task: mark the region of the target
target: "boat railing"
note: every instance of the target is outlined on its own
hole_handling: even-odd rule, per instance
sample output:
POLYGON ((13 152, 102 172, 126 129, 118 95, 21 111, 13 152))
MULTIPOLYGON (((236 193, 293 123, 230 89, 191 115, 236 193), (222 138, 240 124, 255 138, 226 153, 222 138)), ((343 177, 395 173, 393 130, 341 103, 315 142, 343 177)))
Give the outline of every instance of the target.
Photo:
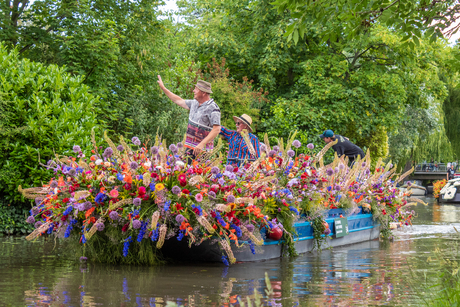
MULTIPOLYGON (((447 163, 438 163, 434 162, 436 163, 421 163, 416 165, 415 170, 417 172, 447 172, 447 163)), ((458 166, 454 164, 456 171, 458 166)))

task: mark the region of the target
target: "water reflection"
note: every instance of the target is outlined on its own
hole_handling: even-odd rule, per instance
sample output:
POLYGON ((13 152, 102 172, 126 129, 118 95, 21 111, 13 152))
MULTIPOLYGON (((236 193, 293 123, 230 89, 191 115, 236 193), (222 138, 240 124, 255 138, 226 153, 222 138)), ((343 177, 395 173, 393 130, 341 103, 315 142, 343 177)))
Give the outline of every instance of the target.
POLYGON ((268 272, 274 295, 269 299, 272 306, 336 305, 341 306, 376 305, 405 305, 418 302, 418 296, 410 284, 411 275, 407 266, 408 259, 418 258, 417 269, 426 269, 426 258, 435 247, 446 248, 448 240, 454 232, 452 225, 457 225, 460 212, 460 206, 431 204, 426 207, 418 207, 419 216, 413 227, 396 232, 398 239, 394 242, 371 241, 316 253, 305 254, 293 259, 278 259, 255 263, 240 263, 227 268, 220 264, 172 264, 160 267, 121 266, 88 264, 82 265, 62 257, 60 244, 53 242, 41 242, 31 243, 19 238, 0 238, 0 265, 1 269, 0 290, 0 305, 37 306, 165 306, 166 301, 173 301, 182 306, 237 306, 238 298, 253 296, 255 291, 262 294, 266 288, 264 274, 268 272))

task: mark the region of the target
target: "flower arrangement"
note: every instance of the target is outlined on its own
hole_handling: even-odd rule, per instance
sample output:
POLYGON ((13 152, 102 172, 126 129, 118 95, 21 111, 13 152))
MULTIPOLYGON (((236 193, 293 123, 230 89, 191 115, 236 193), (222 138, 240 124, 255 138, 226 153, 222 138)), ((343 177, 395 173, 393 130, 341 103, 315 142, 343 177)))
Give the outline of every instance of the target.
MULTIPOLYGON (((399 195, 396 185, 406 174, 393 181, 396 167, 378 161, 375 171, 371 172, 369 154, 350 168, 346 159, 336 157, 332 164, 324 165, 322 156, 334 143, 329 144, 317 154, 296 154, 291 147, 300 148, 300 142, 294 139, 295 133, 284 146, 282 139, 272 149, 266 136, 261 158, 242 167, 222 164, 221 140, 212 152, 201 154, 190 166, 184 162, 185 149, 181 143, 168 145, 157 136, 152 147, 135 137, 131 139, 132 146, 121 137, 117 147, 105 133, 104 138, 108 146, 104 149, 98 145, 93 133, 92 141, 94 148, 91 155, 83 154, 79 146, 74 146, 75 156, 57 156, 44 166, 54 173, 54 178, 42 187, 23 189, 19 187, 24 196, 35 200, 36 204, 31 210, 27 222, 35 225, 35 230, 26 238, 32 240, 46 233, 65 238, 77 237, 83 246, 92 245, 98 259, 103 258, 102 246, 113 245, 117 261, 126 262, 155 263, 155 257, 151 255, 140 262, 139 257, 160 249, 167 239, 186 240, 190 246, 200 244, 206 240, 216 240, 221 246, 223 263, 230 264, 236 261, 231 247, 249 244, 255 254, 255 246, 263 244, 264 240, 283 238, 290 254, 295 254, 293 243, 296 235, 293 225, 299 219, 319 223, 317 228, 327 235, 328 227, 323 227, 325 213, 331 209, 341 208, 352 214, 360 210, 358 206, 372 211, 386 230, 390 219, 409 222, 413 215, 407 215, 404 208, 414 203, 408 203, 406 195, 399 195)), ((306 147, 313 151, 314 146, 310 144, 306 147)))
POLYGON ((447 184, 447 180, 445 179, 441 180, 438 180, 433 182, 433 195, 435 198, 439 198, 440 192, 445 185, 447 184))

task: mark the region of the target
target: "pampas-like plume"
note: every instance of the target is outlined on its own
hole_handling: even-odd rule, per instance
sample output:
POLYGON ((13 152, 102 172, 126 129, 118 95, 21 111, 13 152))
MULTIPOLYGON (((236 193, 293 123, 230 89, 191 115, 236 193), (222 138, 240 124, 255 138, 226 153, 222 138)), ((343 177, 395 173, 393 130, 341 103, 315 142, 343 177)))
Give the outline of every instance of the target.
POLYGON ((211 157, 215 155, 217 153, 219 153, 224 144, 223 143, 221 138, 218 138, 218 140, 217 144, 213 149, 211 152, 201 151, 197 157, 197 159, 199 159, 204 162, 205 162, 211 159, 211 157))
POLYGON ((195 186, 197 184, 205 182, 205 181, 201 175, 197 175, 193 177, 189 180, 189 184, 193 186, 195 186))
POLYGON ((25 198, 30 199, 34 199, 37 197, 42 197, 45 195, 49 193, 49 191, 47 188, 37 187, 22 189, 22 187, 20 184, 18 187, 18 190, 25 198))
POLYGON ((151 176, 150 172, 147 172, 143 174, 143 184, 146 188, 147 187, 150 185, 151 180, 151 176))
POLYGON ((414 197, 410 197, 409 199, 408 197, 408 201, 419 203, 425 205, 425 206, 429 205, 422 200, 414 197))
POLYGON ((78 165, 86 171, 90 171, 92 170, 86 162, 81 159, 80 158, 78 165))
POLYGON ((223 212, 226 212, 227 213, 231 211, 231 207, 230 205, 222 204, 216 204, 215 206, 216 210, 223 212))
POLYGON ((113 154, 118 161, 121 157, 119 152, 117 148, 111 139, 108 137, 107 132, 108 131, 104 131, 103 136, 105 140, 108 144, 111 149, 112 149, 113 153, 113 154))
MULTIPOLYGON (((132 154, 132 150, 130 146, 126 143, 123 137, 124 136, 120 136, 120 143, 123 147, 124 149, 124 153, 132 154)), ((130 162, 129 160, 128 164, 130 162)))
POLYGON ((154 231, 156 229, 158 221, 160 217, 160 213, 159 211, 155 211, 152 216, 151 227, 154 231))
POLYGON ((264 242, 263 239, 260 239, 256 237, 253 233, 249 232, 247 228, 245 226, 241 225, 240 228, 242 230, 243 234, 250 238, 252 242, 256 244, 257 245, 263 245, 264 242))
POLYGON ((268 135, 266 132, 264 135, 264 143, 266 147, 266 153, 268 154, 271 150, 269 140, 268 135))
POLYGON ((128 199, 124 199, 112 204, 109 206, 109 210, 114 210, 126 204, 131 204, 133 203, 133 199, 131 198, 126 198, 128 199))
POLYGON ((75 200, 77 200, 85 198, 91 195, 91 193, 90 192, 86 190, 81 190, 83 191, 79 191, 75 192, 74 197, 75 200))
POLYGON ((199 216, 198 215, 197 220, 201 226, 202 226, 207 230, 209 234, 211 234, 215 232, 215 230, 209 222, 204 216, 199 216))
POLYGON ((247 129, 243 129, 241 133, 240 133, 243 138, 243 139, 246 144, 251 155, 256 156, 256 153, 254 148, 251 142, 247 129))
POLYGON ((52 223, 53 222, 46 222, 46 223, 41 225, 41 226, 37 228, 30 234, 25 238, 29 241, 34 239, 37 237, 42 233, 47 230, 48 230, 52 223))
POLYGON ((85 237, 87 241, 96 233, 97 229, 97 224, 105 222, 104 221, 104 220, 101 216, 93 225, 89 231, 84 233, 85 237))
POLYGON ((225 251, 227 253, 230 264, 232 264, 236 262, 236 258, 234 256, 230 246, 227 240, 226 239, 222 239, 220 242, 222 247, 225 251))
POLYGON ((414 167, 411 168, 411 169, 403 174, 397 178, 394 184, 396 185, 397 184, 403 180, 408 176, 414 171, 414 167))
POLYGON ((98 147, 96 141, 94 126, 91 130, 91 142, 92 142, 96 155, 98 152, 98 147))
POLYGON ((253 172, 259 167, 260 163, 260 159, 259 159, 255 161, 254 161, 247 170, 247 173, 250 174, 253 172))
POLYGON ((334 140, 336 141, 330 142, 315 156, 313 162, 320 161, 324 155, 330 148, 336 144, 337 144, 338 140, 334 140))
POLYGON ((157 243, 156 246, 159 250, 163 246, 167 230, 167 228, 166 224, 162 224, 160 227, 159 234, 159 238, 157 243))

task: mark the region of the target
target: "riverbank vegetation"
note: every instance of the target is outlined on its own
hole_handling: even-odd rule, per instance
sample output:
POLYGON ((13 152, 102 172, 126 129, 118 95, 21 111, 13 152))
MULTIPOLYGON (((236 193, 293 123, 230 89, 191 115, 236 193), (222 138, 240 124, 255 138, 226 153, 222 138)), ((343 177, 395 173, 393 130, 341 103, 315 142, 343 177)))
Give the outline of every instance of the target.
POLYGON ((424 1, 392 6, 379 13, 374 2, 362 1, 353 10, 343 7, 331 15, 326 8, 308 4, 278 1, 275 6, 269 0, 245 1, 241 0, 207 1, 199 0, 177 1, 179 21, 161 10, 159 2, 132 1, 126 2, 87 0, 76 3, 43 0, 4 1, 0 6, 0 56, 2 60, 0 64, 0 198, 10 205, 30 209, 30 205, 17 191, 17 186, 30 187, 49 180, 51 175, 41 167, 57 154, 70 154, 74 144, 87 145, 93 126, 98 134, 106 128, 111 136, 138 137, 143 140, 154 139, 157 132, 170 143, 183 140, 188 113, 174 105, 159 89, 156 80, 160 73, 168 88, 182 97, 190 97, 193 85, 199 77, 212 82, 216 100, 222 110, 224 124, 232 128, 232 115, 246 113, 252 115, 258 136, 267 133, 270 138, 287 138, 292 131, 298 130, 301 144, 322 144, 318 136, 324 129, 332 129, 365 149, 369 149, 375 162, 380 158, 402 166, 421 160, 449 161, 458 157, 460 148, 457 129, 460 104, 458 92, 459 49, 457 44, 450 44, 440 33, 454 18, 450 9, 436 6, 426 10, 424 1), (345 18, 356 13, 363 18, 345 18), (404 19, 397 12, 408 14, 404 19))

